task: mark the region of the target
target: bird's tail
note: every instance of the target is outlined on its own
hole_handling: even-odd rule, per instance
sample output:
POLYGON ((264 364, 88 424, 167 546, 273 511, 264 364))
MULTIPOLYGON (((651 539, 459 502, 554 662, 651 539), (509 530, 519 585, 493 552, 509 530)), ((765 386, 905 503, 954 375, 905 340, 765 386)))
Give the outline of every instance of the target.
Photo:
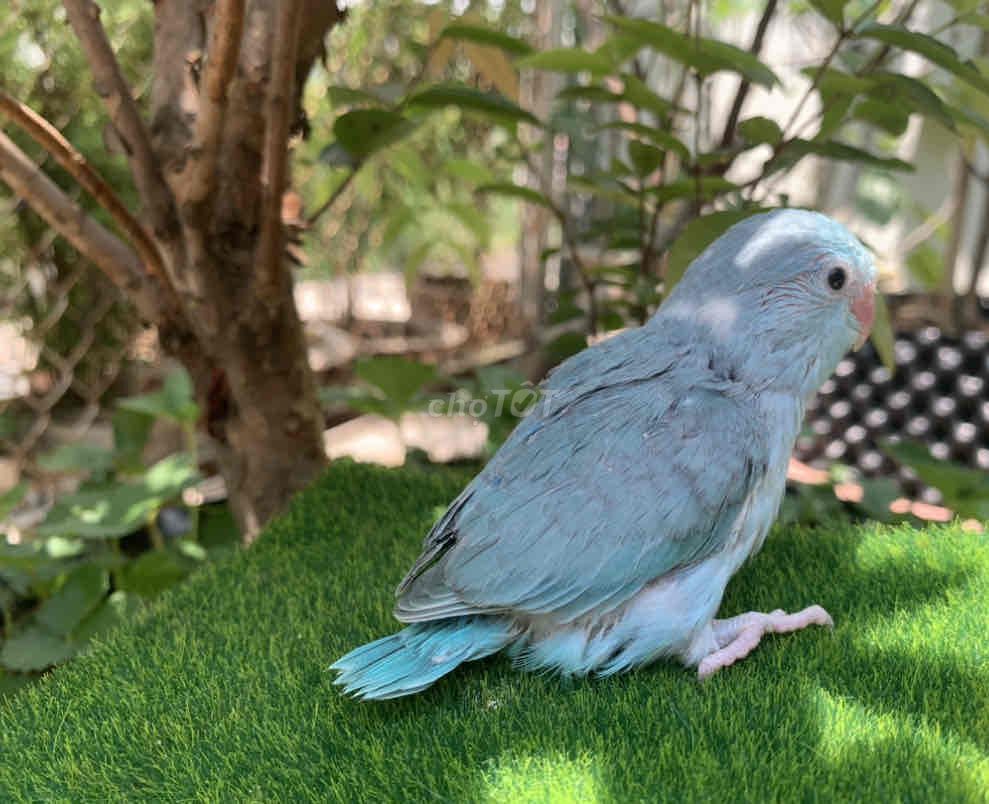
POLYGON ((362 699, 378 700, 394 698, 419 692, 464 662, 486 657, 502 649, 518 636, 518 629, 506 618, 491 616, 470 616, 413 624, 399 632, 356 648, 335 662, 330 668, 340 673, 334 683, 343 686, 345 692, 362 699))

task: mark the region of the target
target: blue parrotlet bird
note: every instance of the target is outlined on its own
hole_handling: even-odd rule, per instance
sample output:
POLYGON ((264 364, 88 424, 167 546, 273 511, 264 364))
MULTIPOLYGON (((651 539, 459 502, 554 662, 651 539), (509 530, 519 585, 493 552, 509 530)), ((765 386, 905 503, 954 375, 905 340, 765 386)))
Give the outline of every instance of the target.
POLYGON ((748 655, 765 635, 833 623, 826 611, 816 604, 792 615, 778 611, 715 619, 728 580, 762 545, 784 495, 787 464, 809 400, 848 350, 866 340, 874 318, 875 269, 867 251, 842 225, 816 212, 788 209, 753 216, 732 227, 691 264, 680 282, 647 325, 620 334, 570 358, 548 376, 540 402, 429 532, 422 553, 398 588, 395 615, 405 630, 350 651, 332 666, 346 692, 364 699, 387 699, 419 692, 461 664, 507 649, 521 668, 551 670, 574 676, 614 674, 666 657, 677 658, 704 678, 748 655))

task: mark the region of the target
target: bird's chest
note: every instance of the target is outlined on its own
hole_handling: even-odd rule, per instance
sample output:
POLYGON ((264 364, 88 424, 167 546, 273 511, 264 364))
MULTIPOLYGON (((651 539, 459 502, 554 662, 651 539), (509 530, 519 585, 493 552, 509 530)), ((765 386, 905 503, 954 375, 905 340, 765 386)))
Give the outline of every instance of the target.
POLYGON ((761 411, 767 437, 764 446, 766 458, 765 469, 759 477, 753 478, 752 484, 737 518, 734 529, 734 537, 729 543, 730 562, 733 566, 732 573, 748 558, 761 548, 770 529, 775 521, 785 490, 787 468, 802 419, 802 409, 792 401, 792 397, 771 397, 761 400, 761 411))
POLYGON ((735 527, 735 536, 727 550, 727 557, 732 575, 751 556, 760 550, 776 518, 785 489, 785 471, 779 472, 774 470, 768 471, 762 480, 755 484, 740 512, 735 527))

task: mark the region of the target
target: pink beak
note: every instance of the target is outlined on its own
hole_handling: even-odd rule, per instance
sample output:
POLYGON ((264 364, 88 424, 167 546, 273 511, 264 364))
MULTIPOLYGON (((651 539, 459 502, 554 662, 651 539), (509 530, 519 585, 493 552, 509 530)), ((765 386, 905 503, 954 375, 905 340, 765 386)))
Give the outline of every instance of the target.
POLYGON ((855 345, 856 351, 862 347, 870 335, 875 317, 875 283, 870 283, 862 288, 851 304, 851 311, 860 324, 860 336, 855 345))

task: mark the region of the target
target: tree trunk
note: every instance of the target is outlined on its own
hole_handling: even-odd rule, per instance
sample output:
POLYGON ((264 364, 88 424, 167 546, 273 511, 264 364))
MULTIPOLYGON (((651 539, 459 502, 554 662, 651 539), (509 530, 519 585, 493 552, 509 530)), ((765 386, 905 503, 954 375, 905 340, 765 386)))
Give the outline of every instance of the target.
POLYGON ((121 287, 146 319, 158 326, 162 347, 188 367, 206 417, 205 427, 214 440, 236 519, 248 543, 295 492, 307 485, 324 466, 323 421, 307 359, 304 334, 293 300, 291 275, 285 258, 281 203, 288 184, 288 139, 303 121, 299 99, 304 78, 322 51, 325 34, 342 17, 333 2, 315 0, 154 0, 155 32, 150 126, 144 123, 107 40, 95 0, 64 0, 68 18, 79 40, 115 130, 123 143, 142 202, 141 214, 133 217, 63 138, 10 98, 0 109, 44 147, 105 207, 129 243, 89 219, 7 138, 0 139, 0 178, 121 287))
MULTIPOLYGON (((279 0, 251 0, 245 7, 240 55, 226 88, 228 103, 214 142, 203 148, 196 129, 200 118, 186 113, 191 68, 189 51, 212 52, 229 32, 229 22, 200 19, 198 0, 160 0, 156 6, 155 61, 151 130, 154 151, 164 157, 164 171, 175 196, 183 232, 185 286, 182 293, 212 366, 194 377, 207 408, 209 433, 222 445, 222 465, 234 512, 249 541, 292 494, 307 485, 324 466, 323 425, 281 243, 281 202, 284 180, 271 182, 272 159, 283 158, 290 129, 301 119, 298 93, 328 29, 339 17, 334 4, 315 1, 297 4, 307 30, 295 48, 287 40, 299 38, 298 22, 279 0), (214 148, 213 174, 202 163, 214 148), (277 227, 274 243, 264 243, 272 225, 277 227)), ((200 86, 213 79, 206 66, 200 86)))

